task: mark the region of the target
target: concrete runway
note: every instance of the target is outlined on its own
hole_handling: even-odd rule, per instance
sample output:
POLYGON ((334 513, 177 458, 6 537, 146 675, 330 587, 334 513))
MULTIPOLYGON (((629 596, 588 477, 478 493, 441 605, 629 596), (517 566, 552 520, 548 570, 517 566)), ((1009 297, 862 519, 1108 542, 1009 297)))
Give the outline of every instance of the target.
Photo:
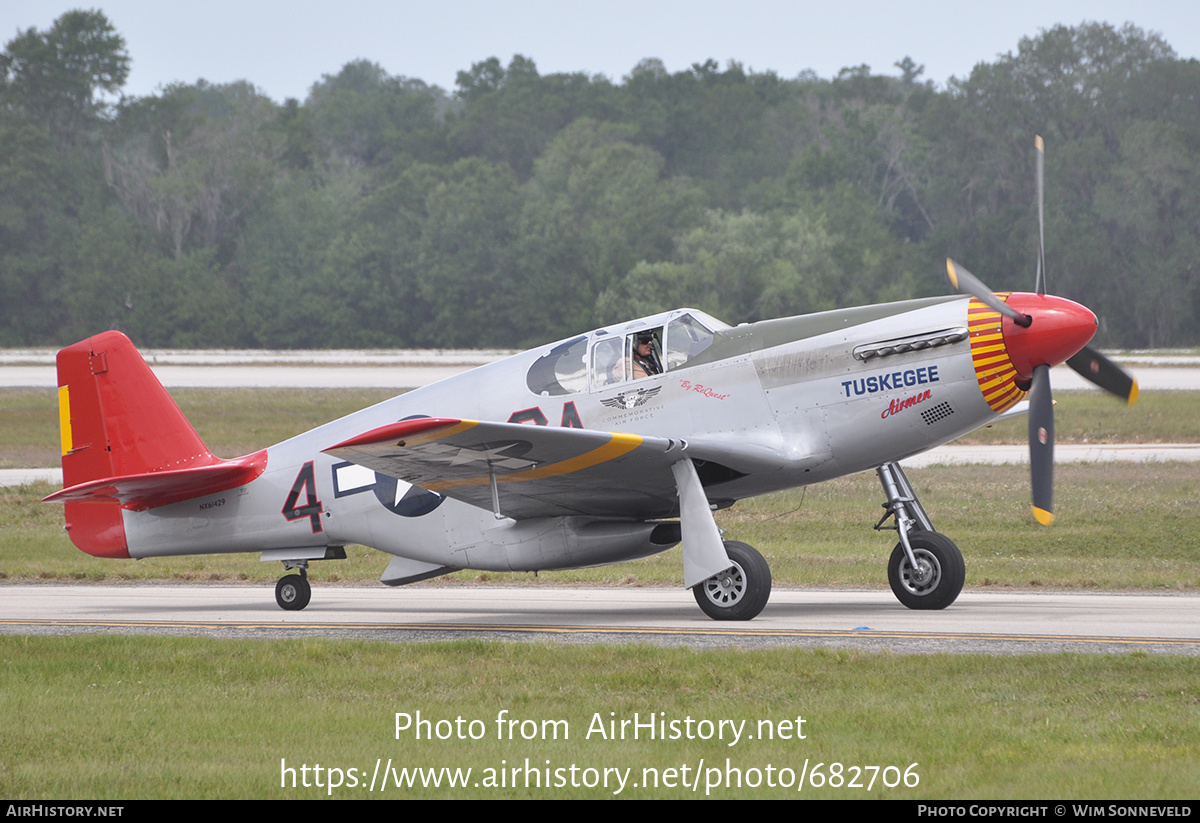
POLYGON ((611 587, 565 588, 424 585, 398 589, 325 585, 315 578, 312 604, 303 612, 284 612, 275 605, 272 586, 180 585, 13 584, 0 587, 0 632, 25 634, 126 633, 183 634, 272 639, 318 636, 361 637, 391 641, 438 640, 468 637, 524 641, 647 642, 705 647, 830 646, 910 653, 967 653, 1012 654, 1063 651, 1127 653, 1133 650, 1200 657, 1200 595, 1170 595, 966 591, 951 608, 940 612, 914 612, 901 606, 888 591, 824 591, 776 589, 764 613, 749 623, 719 623, 702 615, 688 590, 611 587))

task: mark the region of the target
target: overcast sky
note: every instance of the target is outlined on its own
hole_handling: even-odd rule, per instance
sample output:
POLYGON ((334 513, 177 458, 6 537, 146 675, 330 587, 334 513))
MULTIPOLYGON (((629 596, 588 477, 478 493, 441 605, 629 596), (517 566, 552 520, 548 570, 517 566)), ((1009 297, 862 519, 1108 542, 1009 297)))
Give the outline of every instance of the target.
MULTIPOLYGON (((966 77, 974 65, 1015 50, 1020 39, 1057 24, 1076 25, 1085 20, 1135 24, 1163 35, 1181 57, 1200 57, 1200 4, 1191 0, 1010 0, 985 4, 960 0, 845 0, 839 3, 810 0, 588 0, 489 0, 210 0, 186 3, 173 0, 107 0, 96 2, 124 37, 133 63, 125 93, 141 97, 170 82, 248 80, 275 99, 305 98, 310 85, 359 57, 381 64, 386 71, 454 90, 456 72, 494 55, 506 63, 517 52, 533 59, 542 74, 580 71, 621 80, 642 57, 659 57, 672 73, 712 57, 723 65, 733 58, 755 72, 772 70, 789 79, 810 68, 823 77, 833 77, 842 67, 869 64, 875 73, 897 74, 894 63, 910 55, 940 87, 951 76, 966 77)), ((90 5, 59 0, 0 0, 0 37, 5 44, 26 27, 45 29, 66 10, 90 5)))

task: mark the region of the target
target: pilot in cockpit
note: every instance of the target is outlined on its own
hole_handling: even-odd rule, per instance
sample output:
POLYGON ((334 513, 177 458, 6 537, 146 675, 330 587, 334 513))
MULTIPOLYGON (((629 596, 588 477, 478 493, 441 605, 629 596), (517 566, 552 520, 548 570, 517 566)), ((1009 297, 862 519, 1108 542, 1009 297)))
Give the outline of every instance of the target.
POLYGON ((655 348, 655 339, 652 331, 644 331, 636 334, 633 342, 630 363, 630 370, 631 378, 636 380, 645 377, 662 373, 663 369, 655 348))

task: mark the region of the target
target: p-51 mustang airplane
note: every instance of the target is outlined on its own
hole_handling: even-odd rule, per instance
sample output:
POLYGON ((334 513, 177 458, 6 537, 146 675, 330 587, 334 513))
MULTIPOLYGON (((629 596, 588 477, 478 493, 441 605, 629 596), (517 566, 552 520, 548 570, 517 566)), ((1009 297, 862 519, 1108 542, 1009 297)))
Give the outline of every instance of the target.
POLYGON ((614 563, 651 555, 683 542, 684 583, 710 618, 749 620, 761 612, 771 592, 770 569, 761 554, 743 543, 723 540, 712 513, 741 499, 875 468, 887 499, 886 508, 900 537, 887 567, 891 587, 902 604, 914 609, 944 609, 958 597, 966 574, 960 550, 932 526, 898 462, 1014 412, 1028 395, 1035 514, 1042 523, 1051 520, 1053 425, 1048 368, 1065 361, 1099 385, 1133 402, 1137 387, 1120 369, 1086 346, 1098 324, 1089 309, 1045 293, 1040 260, 1035 292, 996 296, 958 265, 947 261, 952 282, 975 296, 948 296, 853 308, 731 327, 695 309, 681 309, 595 330, 502 360, 389 400, 245 457, 225 461, 212 455, 125 335, 108 331, 61 350, 57 359, 64 489, 46 499, 65 503, 68 535, 77 547, 99 557, 140 557, 256 551, 291 570, 275 586, 281 608, 302 610, 310 600, 309 562, 344 557, 346 544, 363 544, 393 555, 381 580, 398 586, 462 569, 540 571, 614 563))

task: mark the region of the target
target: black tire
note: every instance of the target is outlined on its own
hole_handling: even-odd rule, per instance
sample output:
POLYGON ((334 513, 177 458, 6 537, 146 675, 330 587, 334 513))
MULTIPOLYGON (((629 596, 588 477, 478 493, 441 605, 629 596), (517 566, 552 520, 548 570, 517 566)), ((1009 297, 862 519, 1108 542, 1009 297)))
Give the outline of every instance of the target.
POLYGON ((930 610, 944 609, 953 603, 961 592, 965 578, 965 564, 960 550, 950 539, 940 533, 924 531, 909 532, 909 543, 918 562, 927 576, 915 575, 901 544, 897 544, 891 556, 888 567, 888 576, 891 587, 898 600, 909 609, 930 610))
POLYGON ((290 611, 298 611, 303 609, 309 604, 311 597, 311 587, 308 581, 303 576, 293 574, 282 577, 277 583, 275 592, 277 603, 282 609, 290 611))
POLYGON ((717 620, 751 620, 761 612, 767 603, 771 592, 771 576, 769 567, 762 555, 749 545, 735 541, 726 541, 724 545, 730 560, 735 564, 730 570, 714 576, 693 587, 694 596, 701 609, 711 618, 717 620))

